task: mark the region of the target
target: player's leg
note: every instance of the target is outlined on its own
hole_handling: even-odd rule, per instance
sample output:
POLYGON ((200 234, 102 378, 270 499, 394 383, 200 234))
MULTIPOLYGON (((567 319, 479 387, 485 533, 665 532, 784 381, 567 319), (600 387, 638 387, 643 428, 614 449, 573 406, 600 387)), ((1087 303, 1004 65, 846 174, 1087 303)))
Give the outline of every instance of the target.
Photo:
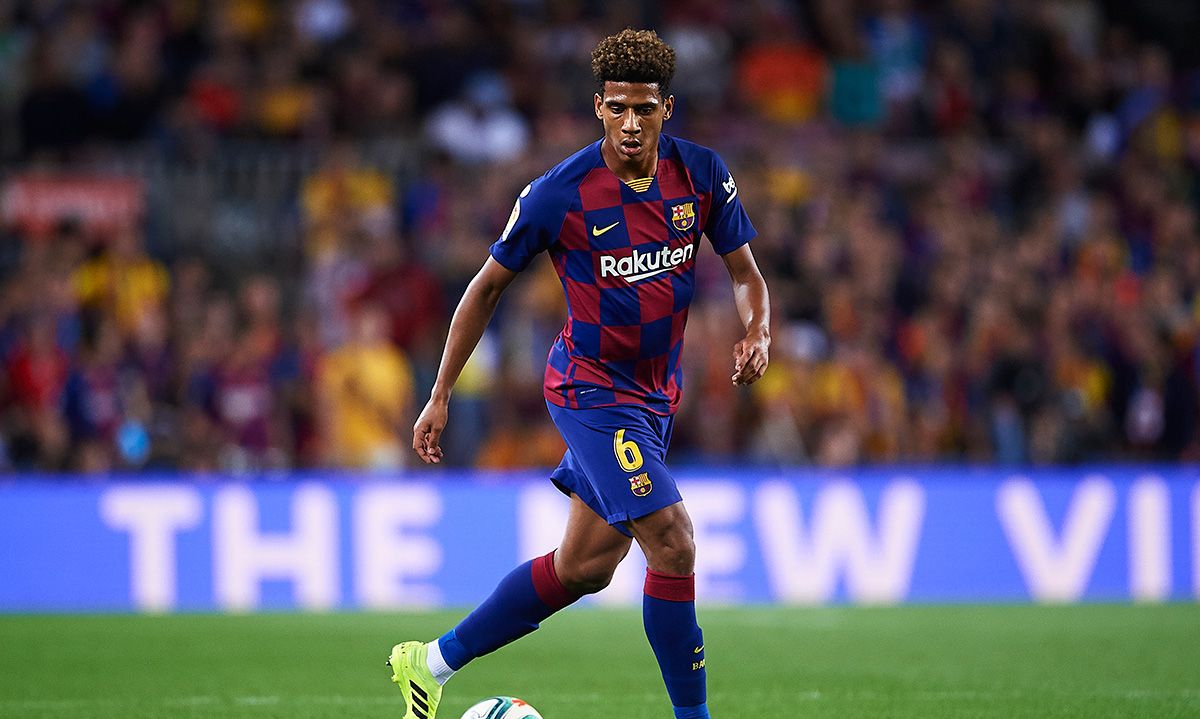
POLYGON ((703 636, 696 619, 694 574, 695 554, 692 523, 681 502, 628 522, 647 559, 647 574, 644 589, 643 616, 646 633, 659 664, 677 719, 707 719, 705 658, 703 636))
POLYGON ((488 598, 452 630, 433 642, 405 642, 394 647, 389 663, 393 668, 393 679, 401 688, 407 707, 405 719, 433 719, 444 683, 469 661, 501 647, 535 630, 545 618, 585 594, 596 592, 607 586, 616 568, 628 553, 632 540, 608 524, 573 493, 564 538, 557 550, 520 566, 507 575, 488 598))
POLYGON ((616 567, 629 551, 631 540, 610 526, 576 496, 572 495, 568 522, 563 541, 558 549, 521 565, 504 578, 489 597, 461 622, 430 646, 430 665, 441 682, 471 660, 489 653, 537 629, 541 621, 588 593, 596 592, 607 586, 616 567))
POLYGON ((647 635, 657 657, 677 717, 707 718, 703 641, 695 616, 693 571, 695 556, 691 522, 665 460, 674 420, 636 407, 613 407, 582 410, 568 410, 550 406, 551 416, 568 444, 576 471, 565 481, 587 480, 577 490, 586 503, 608 522, 632 533, 647 556, 648 567, 644 599, 644 617, 647 635))
POLYGON ((559 580, 568 592, 578 595, 596 593, 608 586, 616 569, 628 553, 633 540, 610 525, 576 495, 572 493, 568 521, 562 542, 554 554, 554 569, 559 580))

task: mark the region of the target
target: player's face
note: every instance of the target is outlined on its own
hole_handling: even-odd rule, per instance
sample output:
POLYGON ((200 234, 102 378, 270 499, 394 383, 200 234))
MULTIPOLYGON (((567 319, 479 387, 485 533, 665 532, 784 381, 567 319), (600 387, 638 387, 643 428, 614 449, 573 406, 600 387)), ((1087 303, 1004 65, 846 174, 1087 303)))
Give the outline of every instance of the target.
POLYGON ((606 157, 614 159, 619 164, 648 174, 654 166, 657 155, 657 147, 663 124, 672 114, 674 96, 663 97, 656 83, 610 82, 604 84, 603 94, 597 93, 594 98, 596 116, 603 122, 605 133, 606 157))

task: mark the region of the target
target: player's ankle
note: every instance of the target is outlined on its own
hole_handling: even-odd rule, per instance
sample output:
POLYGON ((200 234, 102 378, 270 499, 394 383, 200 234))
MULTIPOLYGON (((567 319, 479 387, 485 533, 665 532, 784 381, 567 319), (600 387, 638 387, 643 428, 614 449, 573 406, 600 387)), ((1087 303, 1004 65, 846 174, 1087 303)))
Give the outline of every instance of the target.
POLYGON ((435 640, 426 644, 426 664, 429 671, 433 678, 439 685, 443 685, 455 674, 456 670, 450 667, 446 661, 441 651, 439 640, 435 640))

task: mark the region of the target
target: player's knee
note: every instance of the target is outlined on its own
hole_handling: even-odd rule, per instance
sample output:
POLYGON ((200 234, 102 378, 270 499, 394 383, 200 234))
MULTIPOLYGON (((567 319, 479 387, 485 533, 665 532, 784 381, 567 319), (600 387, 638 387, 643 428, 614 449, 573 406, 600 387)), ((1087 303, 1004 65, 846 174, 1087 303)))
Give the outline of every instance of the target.
POLYGON ((691 532, 681 526, 658 536, 659 541, 649 554, 648 560, 652 568, 658 571, 680 575, 688 575, 694 571, 695 561, 695 544, 691 532))
POLYGON ((578 595, 591 594, 601 591, 609 585, 619 563, 619 558, 603 556, 573 563, 570 567, 566 567, 559 578, 564 587, 570 592, 578 595))
POLYGON ((656 571, 680 575, 690 574, 694 571, 695 561, 695 547, 692 524, 682 504, 675 504, 635 522, 634 526, 636 536, 646 555, 649 567, 656 571))

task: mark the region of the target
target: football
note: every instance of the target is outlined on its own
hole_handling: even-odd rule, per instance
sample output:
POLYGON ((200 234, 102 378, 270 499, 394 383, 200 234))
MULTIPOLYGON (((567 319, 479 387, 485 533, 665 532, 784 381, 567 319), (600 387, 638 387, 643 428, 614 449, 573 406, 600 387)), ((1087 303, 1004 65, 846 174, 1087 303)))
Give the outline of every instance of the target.
POLYGON ((543 719, 542 715, 528 703, 515 697, 495 696, 481 701, 470 708, 462 715, 461 719, 543 719))

